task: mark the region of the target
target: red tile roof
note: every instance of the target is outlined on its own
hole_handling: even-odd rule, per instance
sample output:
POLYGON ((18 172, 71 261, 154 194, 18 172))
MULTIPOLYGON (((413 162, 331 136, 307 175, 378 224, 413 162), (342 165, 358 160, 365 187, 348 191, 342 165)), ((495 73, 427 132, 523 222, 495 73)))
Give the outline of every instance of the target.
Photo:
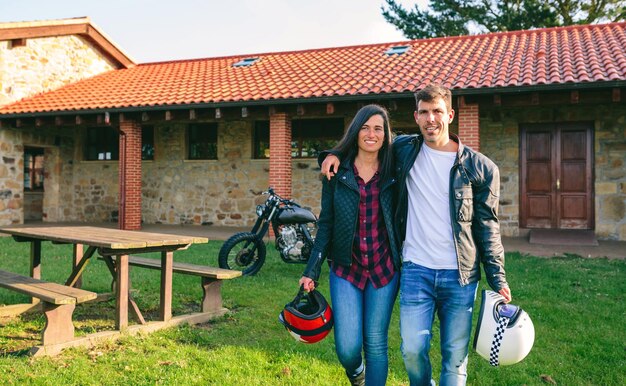
POLYGON ((88 110, 144 109, 157 106, 196 105, 217 105, 233 103, 327 97, 336 98, 380 94, 411 93, 434 81, 456 89, 475 89, 478 93, 481 89, 516 88, 563 85, 578 83, 606 83, 608 88, 626 85, 626 22, 609 24, 577 26, 468 36, 440 38, 381 44, 188 60, 141 64, 133 68, 116 70, 2 107, 0 114, 20 114, 88 110), (405 54, 388 56, 384 51, 400 45, 411 46, 405 54), (248 67, 233 67, 234 63, 249 57, 259 57, 259 61, 248 67))

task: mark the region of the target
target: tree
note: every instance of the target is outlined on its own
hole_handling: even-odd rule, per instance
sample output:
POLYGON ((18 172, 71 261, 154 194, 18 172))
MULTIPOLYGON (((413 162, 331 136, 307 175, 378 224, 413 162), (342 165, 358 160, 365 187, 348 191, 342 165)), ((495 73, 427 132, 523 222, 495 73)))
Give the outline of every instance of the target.
POLYGON ((394 0, 385 0, 386 5, 381 6, 382 13, 387 22, 391 23, 408 38, 413 39, 446 36, 466 35, 474 33, 496 32, 581 24, 588 24, 612 21, 626 21, 626 0, 430 0, 428 9, 422 11, 416 3, 413 8, 408 10, 394 0))

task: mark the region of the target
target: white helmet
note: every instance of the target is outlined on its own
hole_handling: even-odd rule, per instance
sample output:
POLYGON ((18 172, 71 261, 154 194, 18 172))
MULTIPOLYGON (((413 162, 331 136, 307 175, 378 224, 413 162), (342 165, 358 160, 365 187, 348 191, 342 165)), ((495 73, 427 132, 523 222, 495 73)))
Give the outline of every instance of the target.
POLYGON ((474 341, 474 347, 477 353, 485 359, 489 361, 492 366, 505 365, 511 365, 519 362, 525 358, 533 346, 535 333, 533 324, 528 314, 518 306, 504 303, 504 297, 497 293, 489 290, 482 290, 482 303, 474 341))

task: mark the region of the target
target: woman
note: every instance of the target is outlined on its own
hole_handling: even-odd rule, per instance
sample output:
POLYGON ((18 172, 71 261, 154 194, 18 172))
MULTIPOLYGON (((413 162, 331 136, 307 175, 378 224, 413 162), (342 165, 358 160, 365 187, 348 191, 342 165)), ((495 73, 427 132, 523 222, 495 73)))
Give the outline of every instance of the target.
POLYGON ((330 266, 330 291, 335 323, 334 330, 337 355, 352 385, 385 385, 388 372, 388 329, 398 287, 400 260, 393 225, 394 187, 391 131, 387 111, 378 105, 366 105, 358 111, 340 142, 331 152, 342 160, 338 171, 331 181, 323 180, 322 205, 315 242, 308 265, 299 283, 308 291, 314 290, 323 261, 328 258, 330 266), (365 365, 361 354, 363 350, 365 358, 365 365))

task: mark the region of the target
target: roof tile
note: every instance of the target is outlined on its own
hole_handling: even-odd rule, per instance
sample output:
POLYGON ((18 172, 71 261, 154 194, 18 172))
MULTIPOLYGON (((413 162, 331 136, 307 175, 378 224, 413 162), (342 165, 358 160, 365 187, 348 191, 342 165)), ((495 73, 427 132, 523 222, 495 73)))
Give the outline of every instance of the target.
POLYGON ((517 87, 570 83, 626 81, 626 22, 608 24, 576 26, 478 35, 416 40, 401 42, 287 52, 270 53, 140 64, 132 68, 115 70, 45 93, 0 108, 0 114, 15 114, 148 107, 187 104, 212 104, 266 100, 285 100, 301 98, 351 96, 384 93, 404 93, 416 91, 431 81, 440 82, 455 89, 517 87), (405 54, 385 55, 389 47, 404 45, 411 47, 405 54), (234 63, 249 57, 258 57, 259 61, 248 67, 232 67, 234 63))

